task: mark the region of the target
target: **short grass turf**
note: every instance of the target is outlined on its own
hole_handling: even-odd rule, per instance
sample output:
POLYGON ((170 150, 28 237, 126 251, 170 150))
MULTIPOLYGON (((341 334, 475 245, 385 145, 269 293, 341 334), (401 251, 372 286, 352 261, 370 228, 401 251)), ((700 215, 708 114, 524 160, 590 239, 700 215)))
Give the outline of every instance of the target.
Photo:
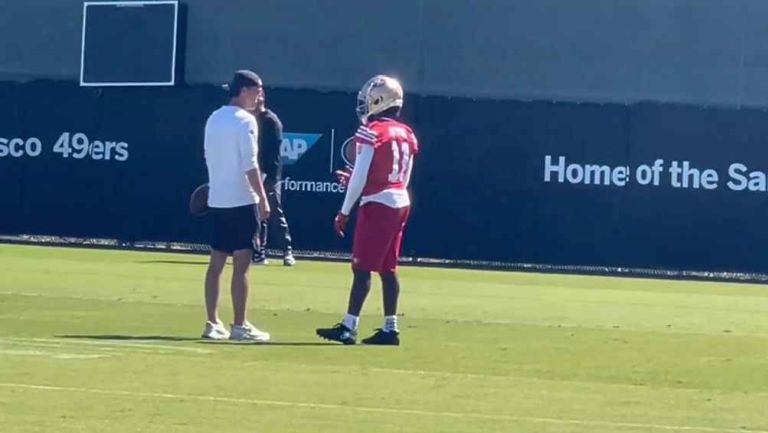
MULTIPOLYGON (((198 338, 203 326, 202 281, 207 257, 193 255, 0 245, 0 432, 246 432, 250 433, 323 432, 478 432, 768 432, 768 286, 754 285, 402 267, 401 327, 403 344, 399 347, 340 346, 316 339, 313 329, 340 321, 351 278, 347 264, 301 261, 292 269, 277 264, 251 269, 250 320, 273 335, 273 345, 247 345, 201 342, 198 338)), ((362 319, 362 335, 381 325, 380 289, 376 280, 362 319)), ((225 320, 232 318, 227 294, 220 309, 225 320)))

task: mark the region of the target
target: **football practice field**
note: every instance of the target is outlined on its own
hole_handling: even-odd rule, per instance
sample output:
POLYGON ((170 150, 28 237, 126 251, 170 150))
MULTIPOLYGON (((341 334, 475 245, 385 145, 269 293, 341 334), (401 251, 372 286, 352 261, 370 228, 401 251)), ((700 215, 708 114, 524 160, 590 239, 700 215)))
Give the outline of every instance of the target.
MULTIPOLYGON (((347 264, 301 261, 292 269, 277 264, 251 269, 250 321, 273 334, 273 344, 202 343, 198 338, 203 326, 202 285, 206 256, 194 255, 0 245, 0 432, 109 432, 336 433, 447 432, 467 433, 526 432, 632 433, 637 432, 768 432, 768 286, 758 285, 402 267, 401 326, 403 344, 399 347, 342 346, 318 340, 313 328, 336 324, 344 311, 350 278, 347 264)), ((381 326, 379 281, 375 280, 361 323, 361 335, 381 326)), ((226 323, 232 318, 228 292, 220 309, 226 323)))

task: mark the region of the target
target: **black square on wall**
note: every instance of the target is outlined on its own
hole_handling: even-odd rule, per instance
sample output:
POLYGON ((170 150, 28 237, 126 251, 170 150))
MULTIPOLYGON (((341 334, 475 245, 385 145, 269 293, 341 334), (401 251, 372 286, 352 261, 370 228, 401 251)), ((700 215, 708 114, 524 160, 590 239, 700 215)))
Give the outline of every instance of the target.
POLYGON ((133 1, 85 2, 83 9, 83 24, 80 85, 85 86, 171 86, 175 84, 176 53, 178 20, 178 0, 164 0, 162 1, 133 1))

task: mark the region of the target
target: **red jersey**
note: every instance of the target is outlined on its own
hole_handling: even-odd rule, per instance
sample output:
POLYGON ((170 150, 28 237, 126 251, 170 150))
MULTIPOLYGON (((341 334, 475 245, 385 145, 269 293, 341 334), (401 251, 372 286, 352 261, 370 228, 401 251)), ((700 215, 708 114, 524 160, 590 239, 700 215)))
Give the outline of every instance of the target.
POLYGON ((360 127, 354 136, 358 155, 363 145, 373 146, 374 153, 362 194, 364 202, 369 197, 390 190, 400 190, 392 192, 405 192, 408 173, 412 159, 419 151, 418 142, 411 128, 403 123, 389 118, 380 118, 360 127))

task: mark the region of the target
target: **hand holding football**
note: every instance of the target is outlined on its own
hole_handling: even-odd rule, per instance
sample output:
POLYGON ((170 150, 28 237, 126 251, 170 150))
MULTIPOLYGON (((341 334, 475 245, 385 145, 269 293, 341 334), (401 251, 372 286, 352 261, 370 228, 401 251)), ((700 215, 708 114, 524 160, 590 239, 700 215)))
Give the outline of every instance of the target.
POLYGON ((194 216, 203 216, 209 211, 208 202, 209 189, 209 185, 207 183, 197 187, 192 193, 190 197, 189 205, 189 209, 190 213, 194 216))

